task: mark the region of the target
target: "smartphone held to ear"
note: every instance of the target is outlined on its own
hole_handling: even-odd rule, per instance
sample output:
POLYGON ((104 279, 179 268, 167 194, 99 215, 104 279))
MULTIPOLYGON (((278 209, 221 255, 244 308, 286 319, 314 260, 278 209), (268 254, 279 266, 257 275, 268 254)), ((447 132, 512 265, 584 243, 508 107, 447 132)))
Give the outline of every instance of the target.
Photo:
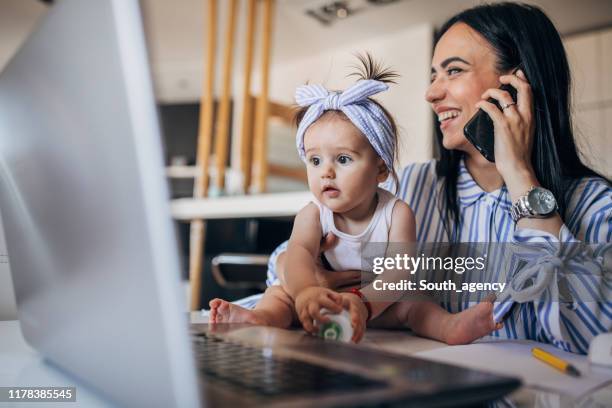
MULTIPOLYGON (((464 128, 464 135, 488 161, 495 162, 494 151, 494 125, 492 120, 488 114, 480 108, 477 113, 471 118, 464 128)), ((515 104, 517 100, 517 93, 515 88, 509 84, 505 84, 500 87, 500 89, 507 91, 511 96, 515 104)), ((496 99, 490 98, 487 101, 496 105, 498 109, 503 110, 496 99)))

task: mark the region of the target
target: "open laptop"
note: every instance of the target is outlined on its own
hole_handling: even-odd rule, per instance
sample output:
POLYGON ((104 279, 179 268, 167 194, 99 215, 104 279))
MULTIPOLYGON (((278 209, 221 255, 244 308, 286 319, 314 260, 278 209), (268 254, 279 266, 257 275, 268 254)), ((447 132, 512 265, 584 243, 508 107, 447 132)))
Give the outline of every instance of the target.
POLYGON ((453 405, 486 400, 503 395, 520 385, 518 380, 344 344, 324 341, 296 332, 249 326, 193 326, 190 333, 182 308, 177 249, 170 214, 160 138, 138 4, 136 0, 59 0, 0 76, 0 203, 23 337, 46 358, 116 404, 128 406, 192 407, 210 405, 364 405, 400 401, 424 405, 453 405))

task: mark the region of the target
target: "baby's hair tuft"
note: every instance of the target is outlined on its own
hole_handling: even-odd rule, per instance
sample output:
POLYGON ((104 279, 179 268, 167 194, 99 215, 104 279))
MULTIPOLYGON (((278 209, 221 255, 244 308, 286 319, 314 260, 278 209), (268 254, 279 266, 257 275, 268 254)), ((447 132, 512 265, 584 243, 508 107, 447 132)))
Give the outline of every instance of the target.
POLYGON ((396 83, 396 78, 400 77, 398 73, 385 66, 380 62, 375 60, 373 56, 368 52, 363 53, 358 53, 354 56, 359 60, 359 64, 352 67, 357 70, 347 76, 355 76, 362 80, 375 80, 387 83, 396 83))

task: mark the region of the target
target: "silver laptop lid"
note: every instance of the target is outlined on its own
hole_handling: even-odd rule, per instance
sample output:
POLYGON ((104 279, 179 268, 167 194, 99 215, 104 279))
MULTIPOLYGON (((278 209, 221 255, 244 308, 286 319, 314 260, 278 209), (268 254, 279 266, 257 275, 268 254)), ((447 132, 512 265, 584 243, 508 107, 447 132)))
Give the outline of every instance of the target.
POLYGON ((181 310, 178 261, 165 181, 160 138, 138 4, 137 0, 63 0, 55 2, 45 18, 0 76, 0 204, 22 329, 26 340, 50 360, 125 406, 196 406, 199 398, 185 315, 181 310))

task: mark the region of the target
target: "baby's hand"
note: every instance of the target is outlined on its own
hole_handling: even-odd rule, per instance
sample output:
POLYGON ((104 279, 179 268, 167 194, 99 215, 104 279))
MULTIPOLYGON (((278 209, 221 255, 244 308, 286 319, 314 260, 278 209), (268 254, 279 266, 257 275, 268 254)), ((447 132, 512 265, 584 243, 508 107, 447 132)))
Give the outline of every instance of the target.
POLYGON ((298 295, 295 300, 296 313, 305 330, 312 334, 316 334, 318 329, 313 322, 315 320, 322 323, 328 322, 329 318, 321 314, 321 310, 324 308, 328 310, 332 313, 340 313, 342 310, 342 296, 336 292, 326 288, 313 286, 302 290, 298 295))
POLYGON ((351 340, 357 344, 362 338, 365 331, 368 314, 366 306, 358 295, 350 292, 345 292, 341 294, 343 307, 348 310, 351 318, 351 323, 353 330, 353 336, 351 340))

